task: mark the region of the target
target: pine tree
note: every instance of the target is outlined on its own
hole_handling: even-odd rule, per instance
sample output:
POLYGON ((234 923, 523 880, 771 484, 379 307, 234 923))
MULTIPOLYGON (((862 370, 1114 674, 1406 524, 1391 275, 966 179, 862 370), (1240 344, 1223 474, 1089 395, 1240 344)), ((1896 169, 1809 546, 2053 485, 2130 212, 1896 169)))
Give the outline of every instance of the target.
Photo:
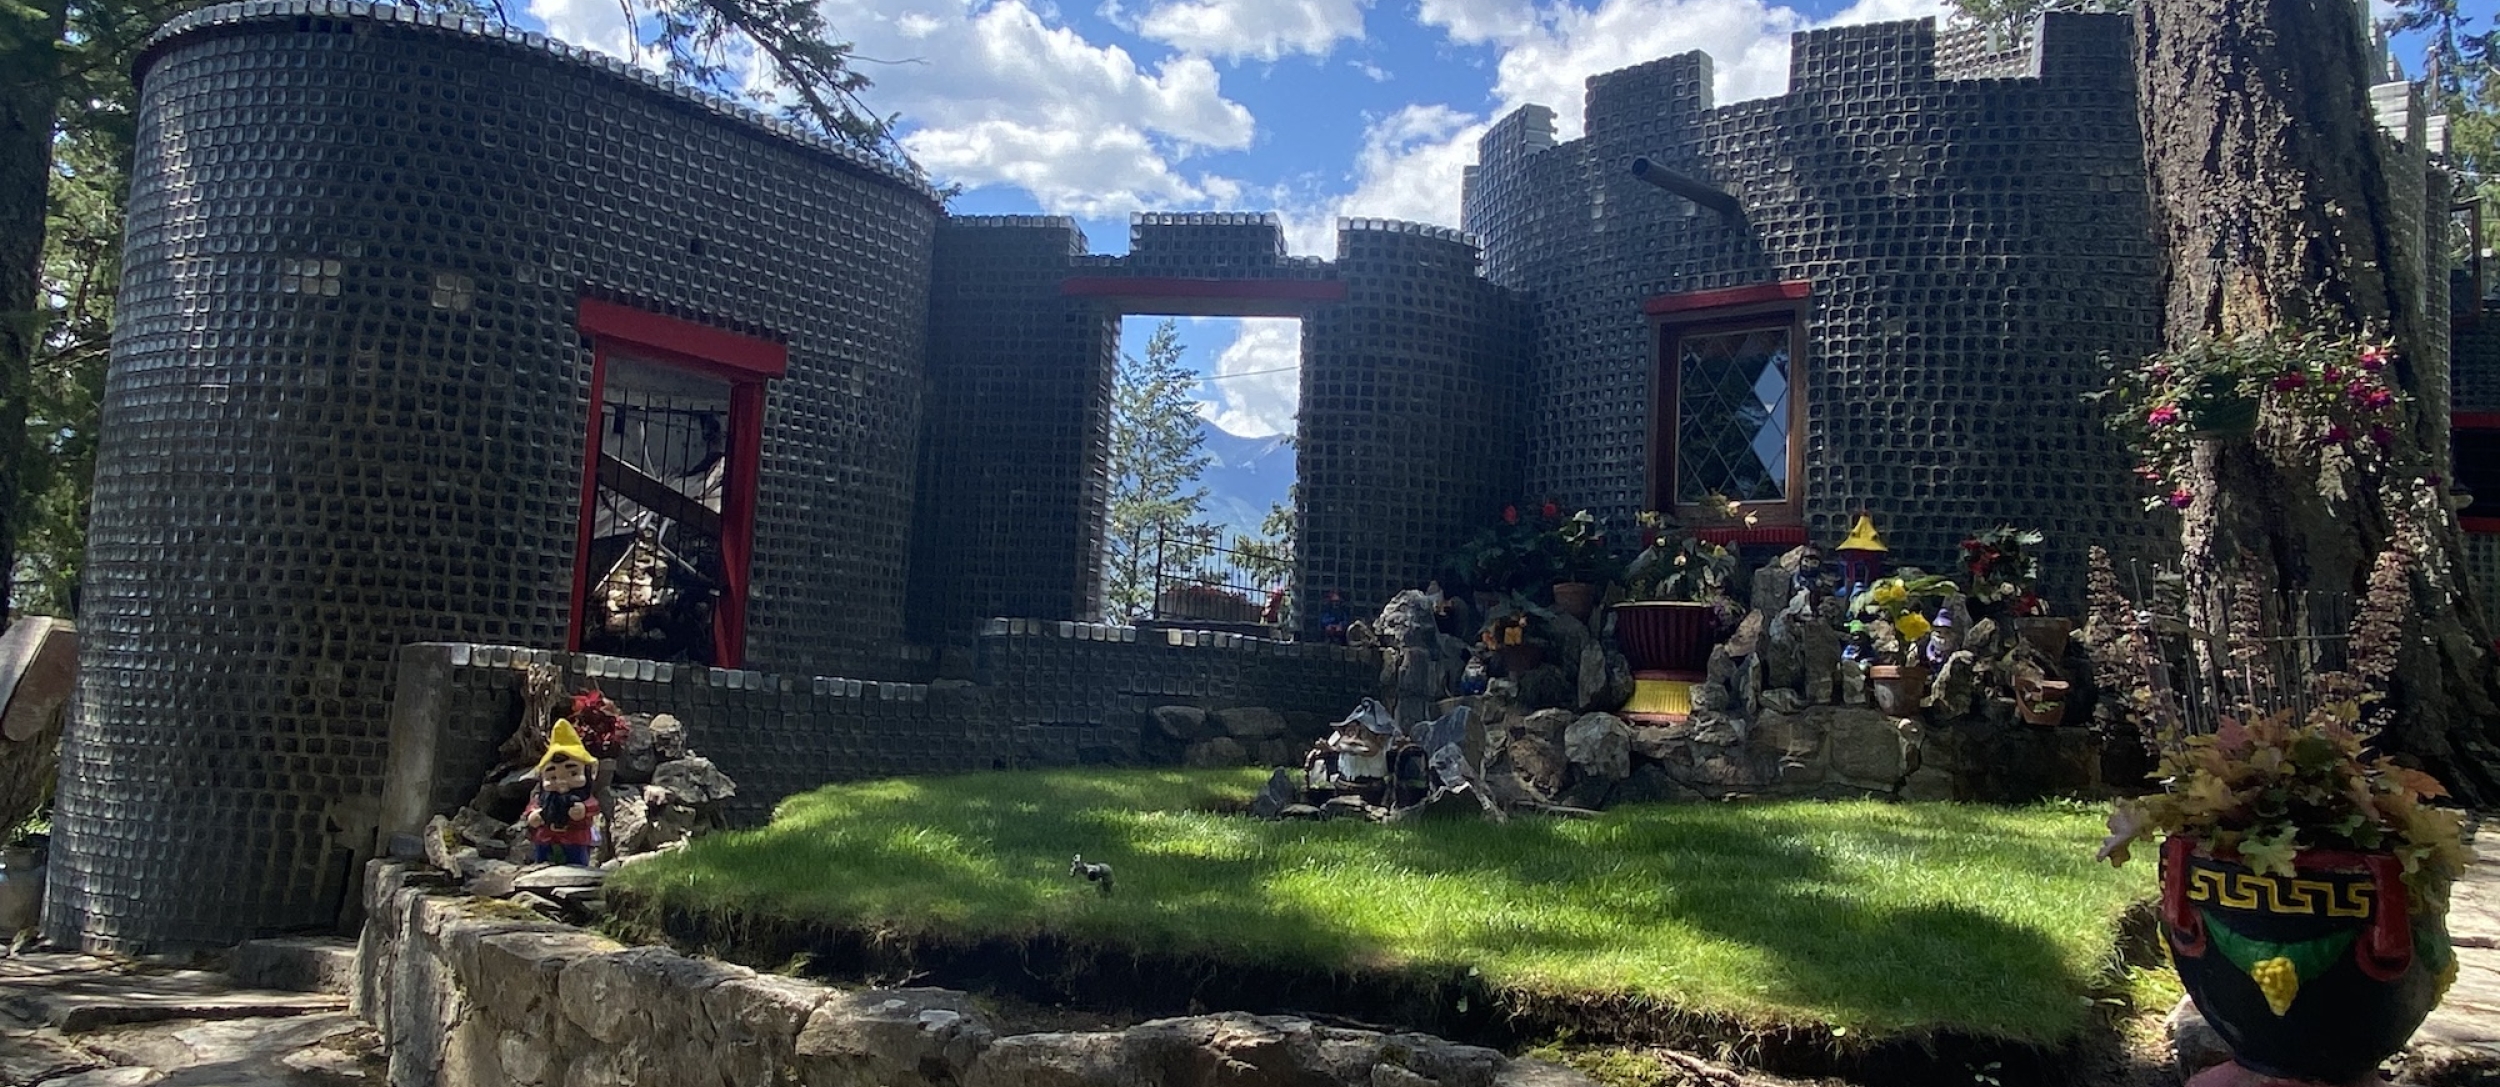
POLYGON ((1180 364, 1184 350, 1174 321, 1168 319, 1156 327, 1141 356, 1124 353, 1116 373, 1107 467, 1111 484, 1104 575, 1106 617, 1128 622, 1151 615, 1159 573, 1192 569, 1218 531, 1201 520, 1207 491, 1197 481, 1211 459, 1201 451, 1203 437, 1191 392, 1200 378, 1180 364))
MULTIPOLYGON (((2289 330, 2386 335, 2399 350, 2389 373, 2407 400, 2404 419, 2387 436, 2389 463, 2431 465, 2447 456, 2442 404, 2425 394, 2444 364, 2448 330, 2423 319, 2422 293, 2444 285, 2425 282, 2418 225, 2409 231, 2390 204, 2393 193, 2424 193, 2429 180, 2383 155, 2368 87, 2382 75, 2371 65, 2359 10, 2347 1, 2285 5, 2267 0, 2143 0, 2138 7, 2140 102, 2157 235, 2166 250, 2164 342, 2169 348, 2289 330)), ((2500 678, 2487 619, 2461 587, 2463 535, 2434 472, 2393 474, 2378 484, 2332 489, 2267 442, 2235 441, 2200 444, 2180 536, 2190 587, 2189 619, 2199 630, 2233 629, 2206 583, 2228 576, 2259 599, 2296 602, 2307 592, 2358 598, 2374 558, 2407 520, 2422 537, 2411 572, 2418 622, 2399 657, 2393 692, 2395 718, 2376 743, 2437 775, 2460 799, 2482 806, 2500 799, 2500 678)))

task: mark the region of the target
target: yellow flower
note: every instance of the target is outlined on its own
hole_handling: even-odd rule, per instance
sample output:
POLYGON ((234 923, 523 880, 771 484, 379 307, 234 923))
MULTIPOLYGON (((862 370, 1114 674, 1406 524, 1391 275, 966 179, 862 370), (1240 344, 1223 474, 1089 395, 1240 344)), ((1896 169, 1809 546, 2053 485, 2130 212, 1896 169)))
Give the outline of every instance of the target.
POLYGON ((1909 613, 1894 622, 1895 629, 1901 638, 1913 641, 1926 635, 1931 629, 1931 624, 1927 619, 1916 613, 1909 613))
POLYGON ((1885 581, 1875 586, 1871 594, 1872 601, 1879 605, 1890 607, 1906 603, 1908 598, 1907 587, 1896 581, 1885 581))
POLYGON ((2277 957, 2257 963, 2250 971, 2252 979, 2256 982, 2273 1013, 2279 1017, 2285 1015, 2296 997, 2300 986, 2296 968, 2289 958, 2277 957))

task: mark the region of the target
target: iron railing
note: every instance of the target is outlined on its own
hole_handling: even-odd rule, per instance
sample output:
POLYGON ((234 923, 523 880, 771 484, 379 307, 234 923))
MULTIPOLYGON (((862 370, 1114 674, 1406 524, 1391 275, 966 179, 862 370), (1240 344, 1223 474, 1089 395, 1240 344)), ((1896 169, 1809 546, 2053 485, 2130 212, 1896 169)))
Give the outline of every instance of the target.
POLYGON ((1164 623, 1194 623, 1238 627, 1290 628, 1293 623, 1291 594, 1292 562, 1290 554, 1272 557, 1223 546, 1211 534, 1199 531, 1174 532, 1157 525, 1152 544, 1153 591, 1148 610, 1151 620, 1164 623))

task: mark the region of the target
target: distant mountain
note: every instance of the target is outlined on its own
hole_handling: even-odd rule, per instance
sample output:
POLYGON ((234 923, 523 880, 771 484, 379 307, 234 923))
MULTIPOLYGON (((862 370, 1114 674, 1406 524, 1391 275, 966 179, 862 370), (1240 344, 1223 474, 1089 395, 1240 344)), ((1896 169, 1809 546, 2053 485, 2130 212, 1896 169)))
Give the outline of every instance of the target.
POLYGON ((1287 502, 1289 489, 1297 477, 1295 453, 1288 436, 1246 437, 1228 432, 1201 418, 1202 451, 1213 459, 1199 479, 1208 492, 1205 507, 1207 519, 1225 527, 1227 544, 1235 534, 1256 536, 1272 505, 1287 502))

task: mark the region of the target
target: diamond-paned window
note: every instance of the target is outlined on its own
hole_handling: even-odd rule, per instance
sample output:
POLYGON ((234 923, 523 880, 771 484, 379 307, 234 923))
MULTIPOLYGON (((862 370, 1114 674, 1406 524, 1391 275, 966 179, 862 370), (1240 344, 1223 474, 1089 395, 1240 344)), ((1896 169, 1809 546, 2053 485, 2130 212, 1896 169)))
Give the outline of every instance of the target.
POLYGON ((1672 337, 1675 371, 1673 500, 1678 505, 1699 505, 1713 493, 1741 502, 1785 503, 1791 499, 1790 461, 1794 376, 1791 365, 1792 324, 1783 316, 1776 324, 1683 332, 1672 337))

